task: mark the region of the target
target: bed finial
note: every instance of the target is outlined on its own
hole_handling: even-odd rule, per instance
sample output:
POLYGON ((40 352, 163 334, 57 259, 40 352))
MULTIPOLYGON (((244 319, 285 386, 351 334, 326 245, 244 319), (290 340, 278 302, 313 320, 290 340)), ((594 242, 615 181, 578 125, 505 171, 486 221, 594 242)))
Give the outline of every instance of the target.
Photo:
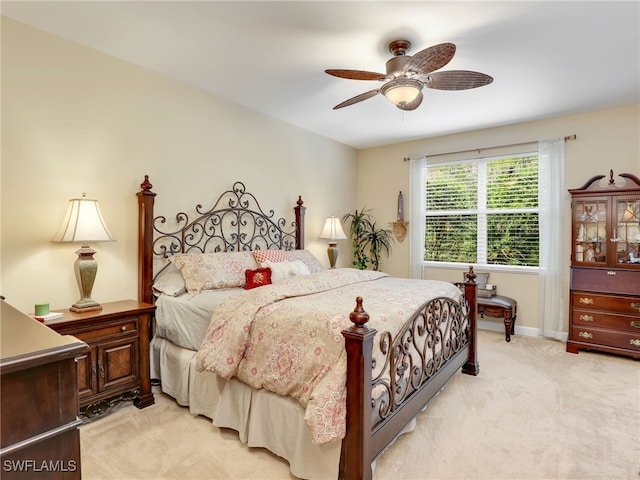
POLYGON ((149 177, 148 175, 144 175, 144 180, 140 185, 141 189, 144 191, 150 191, 153 186, 149 181, 149 177))
POLYGON ((297 203, 298 207, 301 207, 303 204, 304 203, 300 195, 299 197, 296 203, 297 203))
POLYGON ((356 326, 360 328, 369 328, 365 325, 369 320, 369 315, 364 309, 362 304, 363 302, 363 298, 359 296, 356 299, 356 306, 353 312, 350 313, 349 317, 351 321, 356 326))
POLYGON ((471 265, 470 264, 468 273, 466 275, 467 281, 472 282, 474 282, 476 277, 476 275, 474 272, 473 266, 471 265))

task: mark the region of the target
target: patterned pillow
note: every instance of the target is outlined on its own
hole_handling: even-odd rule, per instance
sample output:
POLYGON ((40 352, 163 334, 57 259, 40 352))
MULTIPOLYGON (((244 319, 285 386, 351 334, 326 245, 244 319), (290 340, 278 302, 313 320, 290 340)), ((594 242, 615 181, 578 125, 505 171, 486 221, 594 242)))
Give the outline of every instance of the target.
POLYGON ((245 275, 246 282, 243 288, 246 289, 251 289, 262 286, 267 285, 272 283, 271 278, 271 269, 267 267, 265 268, 261 268, 250 270, 246 270, 245 275))
POLYGON ((301 260, 309 269, 310 273, 315 273, 324 270, 325 268, 322 264, 310 251, 306 250, 293 250, 289 251, 286 251, 286 260, 292 262, 296 260, 301 260))
POLYGON ((281 262, 287 260, 286 250, 254 250, 253 253, 255 259, 258 264, 261 264, 267 260, 273 262, 281 262))
POLYGON ((254 269, 258 266, 251 252, 219 252, 215 253, 179 254, 173 256, 169 259, 180 271, 185 281, 186 289, 190 296, 196 295, 202 291, 224 288, 242 287, 245 283, 245 272, 249 269, 254 269))

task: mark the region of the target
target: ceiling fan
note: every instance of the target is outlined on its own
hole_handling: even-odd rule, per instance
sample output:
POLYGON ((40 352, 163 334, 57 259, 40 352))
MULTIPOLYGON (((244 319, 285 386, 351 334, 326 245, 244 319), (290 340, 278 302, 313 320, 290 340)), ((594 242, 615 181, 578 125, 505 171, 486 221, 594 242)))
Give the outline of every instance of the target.
POLYGON ((326 69, 325 73, 341 78, 360 80, 376 80, 385 82, 381 87, 355 96, 333 107, 334 110, 355 104, 381 93, 398 108, 405 111, 414 110, 420 105, 423 99, 422 87, 443 90, 463 90, 475 88, 490 84, 494 79, 490 76, 479 72, 462 70, 454 70, 439 72, 435 72, 448 64, 455 54, 456 46, 451 43, 444 43, 429 47, 411 56, 405 55, 412 45, 410 41, 401 39, 390 42, 387 48, 394 56, 386 62, 386 74, 359 70, 339 69, 326 69))

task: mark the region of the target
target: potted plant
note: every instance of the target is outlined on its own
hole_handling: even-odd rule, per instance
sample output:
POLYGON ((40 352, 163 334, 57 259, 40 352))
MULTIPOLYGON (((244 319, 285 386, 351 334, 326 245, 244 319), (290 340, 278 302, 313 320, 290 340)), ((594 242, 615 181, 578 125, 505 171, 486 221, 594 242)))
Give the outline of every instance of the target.
POLYGON ((370 265, 373 270, 379 270, 380 264, 380 258, 383 252, 389 256, 393 239, 391 230, 378 228, 371 214, 371 210, 364 209, 347 214, 345 214, 341 220, 350 222, 350 226, 349 231, 352 242, 353 252, 353 258, 352 265, 360 270, 367 269, 370 265))

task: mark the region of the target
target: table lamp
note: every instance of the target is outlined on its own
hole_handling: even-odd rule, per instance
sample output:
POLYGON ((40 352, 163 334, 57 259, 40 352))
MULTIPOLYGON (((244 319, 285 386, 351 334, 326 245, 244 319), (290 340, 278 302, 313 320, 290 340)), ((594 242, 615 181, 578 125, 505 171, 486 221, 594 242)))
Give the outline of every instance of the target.
POLYGON ((334 269, 337 260, 339 251, 337 245, 337 240, 347 239, 347 238, 342 228, 339 218, 332 215, 326 219, 325 223, 319 238, 329 240, 329 245, 327 250, 330 264, 330 268, 334 269))
POLYGON ((75 252, 78 256, 74 267, 76 278, 80 292, 81 298, 70 307, 70 311, 79 312, 101 310, 102 306, 91 298, 91 294, 97 271, 97 263, 93 256, 96 252, 87 243, 96 242, 115 241, 108 229, 102 217, 97 200, 88 199, 83 192, 82 198, 71 199, 63 222, 51 242, 71 243, 76 242, 81 243, 81 248, 75 252))

